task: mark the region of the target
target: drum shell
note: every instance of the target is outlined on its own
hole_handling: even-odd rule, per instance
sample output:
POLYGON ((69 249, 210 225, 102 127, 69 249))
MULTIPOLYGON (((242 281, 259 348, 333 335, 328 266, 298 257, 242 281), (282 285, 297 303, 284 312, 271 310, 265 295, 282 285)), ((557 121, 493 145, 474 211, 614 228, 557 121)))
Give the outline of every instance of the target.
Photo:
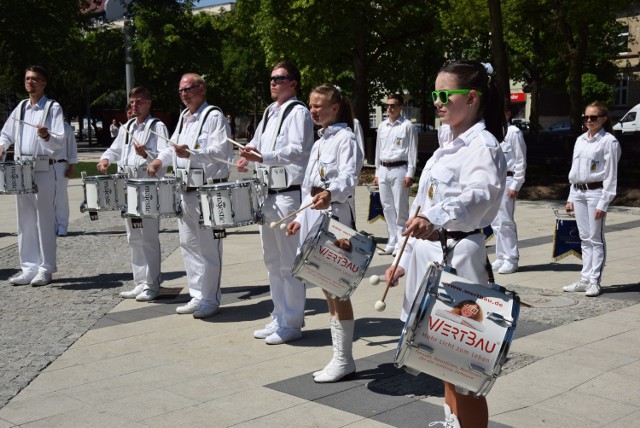
POLYGON ((257 179, 239 180, 233 182, 212 184, 199 187, 198 194, 202 215, 200 222, 202 227, 220 229, 234 228, 259 223, 260 217, 258 199, 259 185, 257 179))
POLYGON ((464 389, 477 396, 483 396, 487 394, 498 376, 505 361, 516 327, 520 305, 518 296, 499 286, 487 287, 473 283, 442 270, 440 266, 433 264, 428 268, 402 332, 394 360, 397 367, 404 367, 413 372, 422 372, 441 379, 464 389), (450 313, 454 306, 466 301, 475 301, 483 315, 483 320, 479 322, 450 313))
POLYGON ((126 206, 126 188, 127 174, 111 174, 109 175, 103 175, 83 177, 83 184, 85 196, 85 206, 87 211, 119 211, 126 206))
POLYGON ((37 193, 37 187, 35 184, 34 170, 32 161, 26 160, 16 160, 14 161, 10 161, 0 162, 0 194, 22 194, 37 193))
POLYGON ((346 300, 353 294, 364 276, 371 262, 375 249, 375 244, 372 239, 357 232, 325 214, 323 214, 313 226, 300 249, 292 269, 292 274, 301 281, 318 286, 338 299, 346 300), (344 248, 344 244, 339 243, 348 241, 350 250, 344 248))
POLYGON ((127 204, 126 211, 123 215, 126 217, 149 218, 160 218, 179 217, 182 212, 176 186, 176 178, 166 177, 168 178, 149 178, 129 179, 126 184, 127 204))

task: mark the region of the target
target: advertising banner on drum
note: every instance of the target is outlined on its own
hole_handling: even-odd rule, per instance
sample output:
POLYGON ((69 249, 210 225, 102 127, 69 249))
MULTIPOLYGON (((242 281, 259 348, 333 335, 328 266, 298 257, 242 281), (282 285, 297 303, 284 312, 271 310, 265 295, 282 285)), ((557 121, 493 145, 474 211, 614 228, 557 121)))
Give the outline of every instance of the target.
POLYGON ((423 301, 414 303, 412 315, 407 322, 413 321, 413 326, 404 327, 412 331, 400 346, 406 348, 398 352, 399 363, 415 370, 426 373, 462 387, 478 395, 486 394, 500 370, 508 350, 519 308, 518 301, 499 290, 472 283, 464 279, 447 272, 442 272, 439 284, 425 284, 429 288, 422 295, 423 301))
POLYGON ((314 226, 301 249, 292 272, 299 279, 317 286, 342 299, 346 299, 351 295, 362 279, 370 263, 375 246, 372 240, 337 221, 323 215, 314 226))

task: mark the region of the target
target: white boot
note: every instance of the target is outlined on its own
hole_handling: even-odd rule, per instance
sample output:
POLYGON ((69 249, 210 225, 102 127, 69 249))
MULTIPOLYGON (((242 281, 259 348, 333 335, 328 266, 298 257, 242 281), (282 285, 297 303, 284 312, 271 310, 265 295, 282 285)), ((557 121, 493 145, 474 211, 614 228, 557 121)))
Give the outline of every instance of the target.
POLYGON ((450 407, 445 402, 444 406, 445 414, 445 421, 437 421, 429 423, 428 427, 431 427, 440 424, 447 428, 462 428, 456 415, 452 413, 450 407))
POLYGON ((338 323, 337 322, 334 317, 330 316, 329 321, 333 350, 333 356, 329 363, 322 369, 311 373, 314 378, 318 376, 334 364, 337 357, 337 346, 336 348, 337 339, 335 335, 335 330, 334 323, 338 323))
POLYGON ((318 376, 314 377, 315 383, 323 383, 336 382, 348 375, 352 374, 356 371, 355 362, 352 355, 353 336, 355 320, 335 320, 332 326, 332 339, 335 352, 334 362, 324 369, 318 376))

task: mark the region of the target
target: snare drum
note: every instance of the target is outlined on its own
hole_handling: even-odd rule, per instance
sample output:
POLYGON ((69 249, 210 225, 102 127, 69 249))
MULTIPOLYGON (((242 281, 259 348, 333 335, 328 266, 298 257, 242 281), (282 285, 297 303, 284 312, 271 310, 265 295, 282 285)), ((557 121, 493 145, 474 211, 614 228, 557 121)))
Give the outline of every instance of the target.
POLYGON ((208 228, 231 228, 249 225, 257 223, 260 219, 258 200, 258 181, 254 179, 248 180, 239 180, 232 182, 205 185, 198 188, 198 194, 202 215, 201 226, 208 228))
POLYGON ((357 232, 323 213, 313 226, 303 243, 297 256, 291 273, 301 281, 316 285, 340 300, 346 300, 353 294, 366 272, 375 252, 375 244, 372 239, 357 232))
POLYGON ((176 179, 172 177, 164 178, 140 178, 127 180, 126 184, 127 206, 126 210, 123 214, 124 217, 151 218, 157 218, 180 217, 182 212, 179 195, 176 188, 176 179))
POLYGON ((87 176, 83 172, 82 176, 85 199, 80 208, 81 212, 90 211, 90 212, 105 211, 119 211, 126 206, 126 195, 125 188, 127 179, 127 175, 122 173, 109 175, 87 176))
POLYGON ((395 356, 395 366, 404 367, 410 372, 423 372, 465 389, 477 396, 483 396, 487 394, 498 376, 505 361, 514 334, 519 313, 520 301, 518 295, 497 285, 489 287, 476 284, 445 271, 440 265, 430 264, 414 301, 411 311, 403 329, 395 356))
POLYGON ((0 194, 18 194, 37 193, 37 187, 34 182, 33 165, 32 161, 28 160, 17 160, 15 161, 10 161, 0 162, 0 194))

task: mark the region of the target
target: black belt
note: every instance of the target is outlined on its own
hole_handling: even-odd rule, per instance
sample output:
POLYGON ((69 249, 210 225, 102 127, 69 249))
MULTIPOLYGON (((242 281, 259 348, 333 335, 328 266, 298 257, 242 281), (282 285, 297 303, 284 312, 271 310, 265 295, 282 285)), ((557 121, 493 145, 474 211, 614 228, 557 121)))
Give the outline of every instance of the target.
POLYGON ((481 233, 481 229, 477 229, 469 232, 455 231, 445 231, 445 233, 446 237, 451 239, 460 240, 472 235, 476 234, 481 233))
POLYGON ((380 164, 385 167, 395 167, 407 165, 408 162, 406 161, 393 161, 391 162, 381 161, 380 164))
POLYGON ((582 191, 598 189, 603 187, 603 183, 604 182, 600 181, 599 182, 583 183, 573 183, 574 189, 582 191))
MULTIPOLYGON (((214 179, 208 180, 207 184, 216 184, 223 183, 228 181, 228 178, 217 178, 219 179, 214 179)), ((199 189, 199 187, 187 187, 185 191, 187 192, 191 192, 195 191, 199 189)))
POLYGON ((292 185, 288 187, 287 188, 275 190, 276 189, 270 189, 268 190, 268 194, 277 194, 287 192, 296 191, 300 191, 302 186, 298 185, 292 185))
POLYGON ((512 177, 514 176, 514 172, 512 171, 507 171, 507 177, 512 177))

